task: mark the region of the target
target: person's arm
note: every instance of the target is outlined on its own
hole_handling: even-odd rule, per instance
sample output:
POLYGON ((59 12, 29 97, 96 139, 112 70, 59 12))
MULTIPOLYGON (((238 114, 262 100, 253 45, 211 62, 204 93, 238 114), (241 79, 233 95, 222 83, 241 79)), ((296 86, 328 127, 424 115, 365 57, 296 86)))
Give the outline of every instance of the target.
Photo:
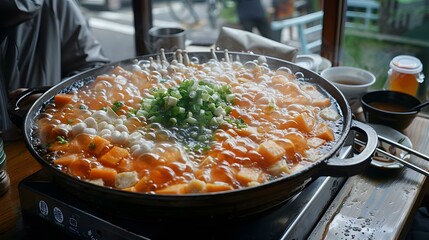
POLYGON ((82 71, 110 62, 109 60, 102 51, 101 45, 95 38, 89 27, 86 19, 75 0, 62 0, 60 1, 53 1, 54 7, 61 29, 60 28, 61 42, 61 59, 62 75, 63 77, 70 76, 82 71))
POLYGON ((30 1, 26 0, 0 0, 0 28, 6 28, 14 26, 31 18, 39 11, 42 5, 44 0, 34 0, 30 1))
POLYGON ((1 77, 1 74, 0 76, 0 138, 2 134, 2 133, 8 129, 10 124, 8 115, 7 108, 8 99, 6 89, 1 77))

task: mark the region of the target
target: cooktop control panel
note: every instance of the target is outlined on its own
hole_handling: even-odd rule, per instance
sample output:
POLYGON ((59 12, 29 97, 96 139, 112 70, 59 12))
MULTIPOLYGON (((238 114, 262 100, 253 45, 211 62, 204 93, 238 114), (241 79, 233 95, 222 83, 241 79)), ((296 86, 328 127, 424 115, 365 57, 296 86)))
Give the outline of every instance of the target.
POLYGON ((38 231, 42 226, 47 231, 52 231, 49 229, 55 229, 55 232, 46 232, 46 234, 63 236, 64 234, 71 238, 82 239, 113 239, 149 239, 133 233, 121 227, 103 219, 97 216, 96 213, 82 203, 77 201, 75 198, 66 192, 59 190, 57 186, 47 181, 41 181, 38 179, 43 178, 43 172, 37 172, 28 179, 20 184, 19 188, 21 204, 21 208, 24 216, 24 220, 29 224, 33 226, 33 230, 38 231), (46 225, 54 226, 54 228, 46 228, 46 225))

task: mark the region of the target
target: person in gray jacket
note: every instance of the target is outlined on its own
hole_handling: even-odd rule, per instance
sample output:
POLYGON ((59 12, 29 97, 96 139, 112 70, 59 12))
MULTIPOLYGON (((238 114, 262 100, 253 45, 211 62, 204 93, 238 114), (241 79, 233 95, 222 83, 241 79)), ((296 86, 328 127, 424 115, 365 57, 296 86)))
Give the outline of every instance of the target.
POLYGON ((80 72, 110 62, 103 53, 100 45, 90 30, 86 19, 83 15, 77 2, 72 0, 0 0, 0 131, 5 132, 11 125, 6 111, 8 101, 24 89, 45 86, 53 86, 65 78, 80 72))

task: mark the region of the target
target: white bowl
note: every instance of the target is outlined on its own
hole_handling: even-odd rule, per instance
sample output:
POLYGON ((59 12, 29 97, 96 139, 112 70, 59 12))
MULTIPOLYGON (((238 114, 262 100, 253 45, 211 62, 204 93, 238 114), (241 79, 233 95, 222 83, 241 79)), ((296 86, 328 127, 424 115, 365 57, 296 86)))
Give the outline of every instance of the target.
POLYGON ((318 61, 319 59, 312 55, 308 54, 303 54, 305 55, 298 55, 296 56, 296 60, 295 62, 297 65, 309 70, 317 72, 318 70, 318 65, 320 64, 321 60, 320 58, 320 62, 318 61))
POLYGON ((341 91, 346 98, 350 105, 353 112, 358 112, 361 105, 360 100, 361 96, 368 91, 369 87, 373 85, 376 81, 376 77, 370 72, 366 70, 354 67, 342 66, 338 66, 334 67, 328 68, 319 73, 322 77, 331 82, 341 91))
POLYGON ((318 71, 321 72, 325 70, 326 69, 330 68, 332 66, 332 62, 326 58, 322 57, 322 61, 318 68, 318 71))

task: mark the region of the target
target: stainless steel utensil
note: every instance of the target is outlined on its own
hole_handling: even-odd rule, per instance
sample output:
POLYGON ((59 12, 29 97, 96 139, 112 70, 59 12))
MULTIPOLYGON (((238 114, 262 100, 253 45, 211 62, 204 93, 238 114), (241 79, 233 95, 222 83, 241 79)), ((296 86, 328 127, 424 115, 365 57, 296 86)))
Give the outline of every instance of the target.
MULTIPOLYGON (((399 162, 405 166, 417 172, 429 177, 429 172, 403 159, 392 154, 377 147, 375 151, 386 156, 394 160, 399 162)), ((379 141, 383 141, 394 146, 399 148, 409 153, 419 157, 425 160, 429 161, 429 156, 426 155, 408 147, 393 141, 389 139, 379 135, 378 136, 379 141)), ((354 139, 355 143, 361 146, 365 146, 365 142, 362 141, 358 139, 354 139)))

